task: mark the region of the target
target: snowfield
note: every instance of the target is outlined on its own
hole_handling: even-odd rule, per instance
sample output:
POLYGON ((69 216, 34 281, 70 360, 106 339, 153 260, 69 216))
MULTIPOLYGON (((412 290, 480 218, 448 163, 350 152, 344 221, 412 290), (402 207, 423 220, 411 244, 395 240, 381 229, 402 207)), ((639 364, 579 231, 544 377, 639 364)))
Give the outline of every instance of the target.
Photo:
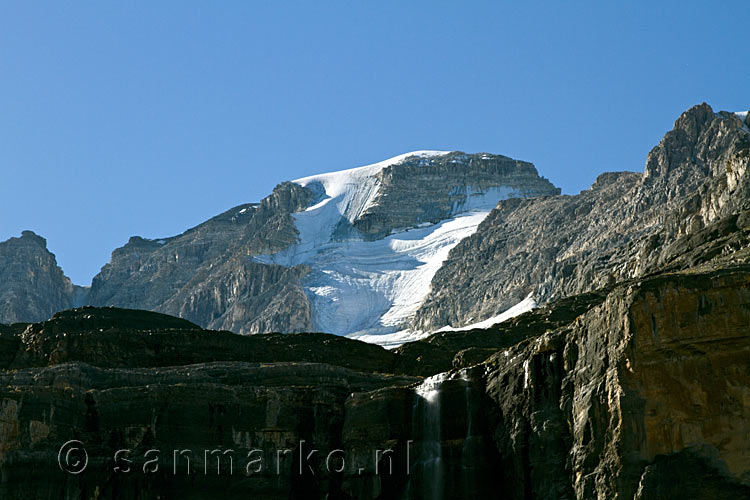
MULTIPOLYGON (((519 195, 509 187, 498 187, 483 191, 467 189, 467 203, 454 206, 452 217, 435 224, 422 224, 417 228, 400 231, 379 240, 367 241, 355 235, 343 241, 333 236, 342 219, 352 222, 374 203, 379 187, 376 175, 381 169, 398 163, 411 156, 419 156, 428 161, 432 157, 447 154, 442 151, 420 151, 401 155, 379 163, 358 168, 308 177, 292 181, 315 191, 316 198, 312 206, 293 215, 299 234, 299 243, 275 254, 254 257, 256 261, 287 266, 305 264, 312 269, 302 282, 312 306, 313 323, 316 330, 350 337, 391 347, 423 336, 422 332, 408 331, 405 327, 429 293, 431 280, 457 242, 474 233, 479 225, 500 200, 519 195)), ((489 321, 500 321, 533 307, 533 300, 528 298, 516 307, 489 321)))
POLYGON ((456 328, 449 326, 444 327, 438 330, 439 332, 446 331, 466 331, 478 328, 487 328, 529 311, 537 307, 537 304, 533 297, 533 294, 529 294, 526 298, 517 304, 500 314, 482 321, 461 327, 456 328))

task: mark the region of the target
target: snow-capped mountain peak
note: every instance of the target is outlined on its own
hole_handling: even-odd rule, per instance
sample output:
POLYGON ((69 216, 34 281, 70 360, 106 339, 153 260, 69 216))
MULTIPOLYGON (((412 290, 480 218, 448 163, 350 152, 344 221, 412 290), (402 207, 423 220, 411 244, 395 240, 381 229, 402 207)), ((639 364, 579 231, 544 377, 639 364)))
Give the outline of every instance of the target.
POLYGON ((255 257, 257 262, 287 266, 306 265, 310 270, 302 282, 311 305, 314 329, 386 344, 393 345, 419 334, 409 329, 409 323, 429 292, 431 280, 450 252, 461 240, 474 233, 479 225, 500 200, 512 197, 523 197, 557 193, 556 188, 538 176, 532 165, 495 155, 469 155, 459 152, 433 151, 415 151, 367 166, 306 177, 293 182, 314 192, 313 201, 306 209, 293 214, 295 226, 299 234, 298 243, 275 254, 255 257))
POLYGON ((428 158, 448 154, 448 151, 417 151, 396 156, 374 164, 333 172, 310 176, 292 181, 315 192, 315 203, 298 216, 298 229, 301 233, 301 241, 317 241, 330 239, 341 217, 352 223, 372 206, 379 192, 380 182, 377 176, 384 168, 399 164, 408 158, 428 158))

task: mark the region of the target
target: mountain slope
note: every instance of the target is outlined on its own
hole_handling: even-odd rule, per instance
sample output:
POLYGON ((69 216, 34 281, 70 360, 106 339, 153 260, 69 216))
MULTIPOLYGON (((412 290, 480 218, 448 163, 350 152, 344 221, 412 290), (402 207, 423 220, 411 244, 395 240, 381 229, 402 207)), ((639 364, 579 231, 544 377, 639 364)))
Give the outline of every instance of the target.
MULTIPOLYGON (((733 217, 750 208, 750 181, 747 172, 750 155, 750 132, 746 114, 716 113, 705 103, 690 109, 681 115, 674 127, 649 154, 644 173, 624 172, 602 174, 590 189, 574 196, 504 200, 483 222, 475 234, 459 243, 434 277, 430 293, 414 320, 414 328, 430 331, 447 325, 460 326, 494 316, 517 303, 531 292, 539 303, 603 287, 615 282, 647 274, 665 266, 678 254, 683 253, 690 237, 703 238, 699 233, 716 223, 713 231, 729 233, 731 223, 719 224, 720 220, 733 217)), ((742 241, 727 241, 726 245, 743 246, 742 241)), ((719 253, 733 250, 728 247, 714 249, 719 253)), ((698 263, 685 261, 678 268, 698 263)))
POLYGON ((114 251, 111 260, 93 280, 89 300, 90 305, 109 305, 158 311, 179 316, 206 327, 231 330, 241 334, 274 330, 289 332, 310 331, 311 326, 306 298, 299 285, 299 278, 307 272, 303 267, 290 269, 253 263, 249 256, 282 249, 296 241, 297 236, 290 213, 306 206, 312 199, 312 193, 293 183, 281 183, 260 204, 248 204, 233 208, 178 236, 157 241, 134 237, 125 246, 114 251))
POLYGON ((54 254, 48 251, 45 239, 30 231, 23 231, 21 238, 12 238, 0 244, 0 323, 29 322, 45 320, 57 311, 74 306, 76 289, 57 264, 54 254))
POLYGON ((238 333, 321 331, 366 337, 377 342, 404 341, 402 331, 429 290, 429 283, 448 252, 460 240, 470 235, 501 199, 513 196, 529 197, 559 194, 559 190, 545 179, 539 177, 533 165, 498 155, 426 151, 405 154, 373 165, 315 176, 281 184, 261 204, 239 206, 178 236, 161 240, 131 239, 127 245, 113 252, 112 259, 93 280, 89 303, 152 310, 180 316, 207 328, 232 330, 238 333))

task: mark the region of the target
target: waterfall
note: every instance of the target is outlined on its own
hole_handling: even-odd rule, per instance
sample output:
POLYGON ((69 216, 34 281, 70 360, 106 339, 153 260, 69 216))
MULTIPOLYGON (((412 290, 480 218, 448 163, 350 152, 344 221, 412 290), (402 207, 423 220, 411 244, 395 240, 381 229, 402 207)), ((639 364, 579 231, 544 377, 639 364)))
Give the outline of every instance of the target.
POLYGON ((465 386, 464 392, 465 400, 466 422, 466 431, 461 454, 461 471, 464 494, 466 498, 470 498, 472 493, 476 493, 475 486, 478 481, 477 467, 481 465, 481 437, 474 435, 473 422, 477 415, 478 409, 472 400, 472 387, 467 370, 462 370, 459 375, 465 386))
POLYGON ((441 406, 441 388, 443 381, 449 377, 450 373, 442 373, 426 379, 415 389, 416 396, 413 407, 413 428, 415 432, 415 442, 417 446, 417 455, 413 473, 407 493, 407 498, 421 498, 433 500, 440 500, 443 495, 443 487, 445 479, 442 445, 441 406))
POLYGON ((487 446, 486 430, 483 429, 481 408, 483 391, 469 369, 456 372, 442 373, 426 379, 414 389, 414 399, 412 405, 412 436, 413 442, 410 478, 403 498, 436 500, 460 498, 492 497, 495 492, 492 483, 494 456, 487 446))

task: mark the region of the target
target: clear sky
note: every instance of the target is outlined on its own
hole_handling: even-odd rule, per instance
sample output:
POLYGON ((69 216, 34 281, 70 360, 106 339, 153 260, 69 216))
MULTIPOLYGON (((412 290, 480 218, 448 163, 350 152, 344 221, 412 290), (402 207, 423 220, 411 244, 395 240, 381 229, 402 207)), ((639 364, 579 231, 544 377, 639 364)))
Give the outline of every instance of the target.
POLYGON ((586 189, 603 170, 642 170, 646 156, 683 110, 704 100, 716 109, 739 110, 750 108, 750 1, 592 2, 263 1, 15 2, 0 0, 0 241, 30 229, 46 237, 62 268, 77 284, 85 284, 130 236, 159 237, 177 234, 233 206, 261 199, 283 180, 370 163, 416 149, 438 149, 498 153, 533 162, 540 172, 569 194, 586 189))

